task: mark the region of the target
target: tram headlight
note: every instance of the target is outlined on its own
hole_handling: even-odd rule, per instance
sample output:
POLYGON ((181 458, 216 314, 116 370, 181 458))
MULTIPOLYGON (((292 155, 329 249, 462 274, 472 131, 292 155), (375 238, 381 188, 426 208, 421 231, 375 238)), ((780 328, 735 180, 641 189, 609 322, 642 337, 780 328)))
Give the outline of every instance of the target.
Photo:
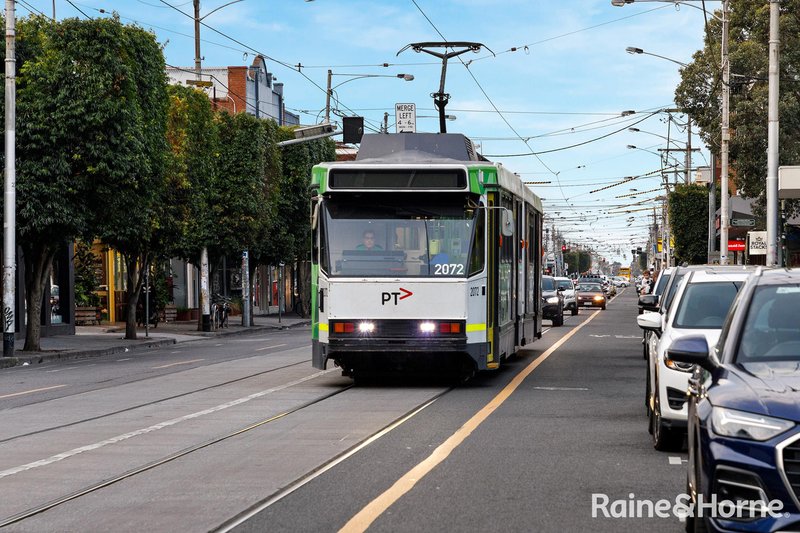
POLYGON ((436 324, 434 322, 426 321, 425 322, 421 322, 419 325, 419 329, 421 333, 428 334, 435 332, 436 328, 436 324))
POLYGON ((375 330, 375 325, 373 322, 363 321, 358 324, 358 331, 361 333, 373 333, 375 330))

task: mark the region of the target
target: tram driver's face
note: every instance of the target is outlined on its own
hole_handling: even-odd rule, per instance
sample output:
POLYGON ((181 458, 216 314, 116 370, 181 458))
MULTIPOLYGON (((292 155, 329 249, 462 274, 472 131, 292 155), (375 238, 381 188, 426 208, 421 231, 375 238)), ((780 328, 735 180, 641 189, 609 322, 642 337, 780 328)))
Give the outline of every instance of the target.
POLYGON ((369 250, 374 248, 375 244, 375 234, 370 231, 364 233, 363 238, 363 244, 365 248, 369 250))

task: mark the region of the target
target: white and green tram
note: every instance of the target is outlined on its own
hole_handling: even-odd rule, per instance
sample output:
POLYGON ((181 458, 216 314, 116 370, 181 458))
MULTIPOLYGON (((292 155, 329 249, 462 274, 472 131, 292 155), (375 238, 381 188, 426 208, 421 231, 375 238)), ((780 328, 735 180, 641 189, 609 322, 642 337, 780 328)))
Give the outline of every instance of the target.
POLYGON ((324 370, 330 360, 343 369, 343 374, 355 376, 379 370, 452 368, 466 373, 496 368, 519 348, 542 336, 541 266, 543 217, 541 200, 503 165, 485 160, 476 153, 470 140, 459 134, 402 134, 364 135, 356 160, 315 165, 312 178, 313 199, 312 320, 313 366, 324 370))

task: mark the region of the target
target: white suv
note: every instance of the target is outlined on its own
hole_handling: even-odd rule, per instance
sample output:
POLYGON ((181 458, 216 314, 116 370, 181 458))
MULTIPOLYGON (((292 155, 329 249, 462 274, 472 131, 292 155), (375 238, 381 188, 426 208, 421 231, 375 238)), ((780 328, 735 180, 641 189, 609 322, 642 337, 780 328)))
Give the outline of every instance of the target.
POLYGON ((575 286, 570 278, 564 277, 556 277, 555 279, 557 290, 563 293, 562 294, 564 299, 564 310, 570 310, 572 316, 577 315, 579 312, 577 303, 576 290, 575 286))
POLYGON ((740 267, 736 269, 691 270, 685 275, 666 314, 646 312, 638 316, 637 321, 641 328, 655 333, 655 346, 651 345, 648 359, 649 373, 647 396, 649 419, 649 427, 655 449, 664 451, 681 449, 687 423, 687 395, 688 381, 694 366, 673 361, 665 357, 666 350, 673 341, 681 336, 703 334, 706 338, 709 346, 715 345, 730 307, 739 289, 753 270, 740 267))

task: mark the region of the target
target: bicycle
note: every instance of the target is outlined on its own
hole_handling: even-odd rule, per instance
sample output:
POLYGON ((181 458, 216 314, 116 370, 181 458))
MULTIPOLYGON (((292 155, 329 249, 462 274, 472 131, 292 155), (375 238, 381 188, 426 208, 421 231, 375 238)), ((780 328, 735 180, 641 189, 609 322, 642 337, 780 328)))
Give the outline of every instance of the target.
POLYGON ((212 327, 214 330, 228 327, 228 317, 231 311, 231 300, 228 298, 218 294, 213 294, 212 299, 211 311, 212 327))

